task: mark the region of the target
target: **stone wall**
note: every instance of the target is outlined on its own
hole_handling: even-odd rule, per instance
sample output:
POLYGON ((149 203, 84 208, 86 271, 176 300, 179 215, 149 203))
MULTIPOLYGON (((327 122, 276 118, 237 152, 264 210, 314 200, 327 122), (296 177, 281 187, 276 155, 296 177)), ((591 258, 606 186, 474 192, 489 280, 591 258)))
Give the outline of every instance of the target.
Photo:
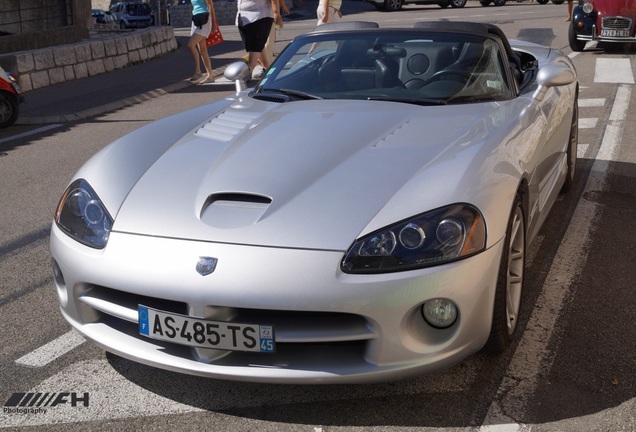
POLYGON ((17 52, 9 55, 0 56, 0 65, 17 75, 21 89, 25 92, 58 83, 100 74, 149 60, 155 57, 165 54, 178 48, 172 27, 151 27, 142 30, 117 32, 113 34, 104 34, 76 44, 62 45, 37 50, 17 52))
POLYGON ((31 49, 36 49, 55 45, 75 42, 88 37, 91 22, 90 5, 86 0, 67 0, 61 3, 70 14, 55 14, 59 0, 0 0, 0 50, 0 54, 31 49), (54 14, 54 19, 47 18, 47 14, 54 14))

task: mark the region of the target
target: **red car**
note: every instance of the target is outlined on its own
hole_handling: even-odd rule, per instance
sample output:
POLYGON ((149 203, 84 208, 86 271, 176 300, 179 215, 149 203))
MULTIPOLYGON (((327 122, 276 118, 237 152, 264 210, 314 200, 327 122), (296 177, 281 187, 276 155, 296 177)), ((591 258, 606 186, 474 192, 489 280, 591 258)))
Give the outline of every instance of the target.
POLYGON ((635 29, 636 13, 636 0, 580 0, 579 5, 574 8, 573 15, 569 30, 569 45, 573 51, 583 51, 587 41, 593 41, 615 43, 636 43, 635 29))
POLYGON ((17 119, 19 111, 19 105, 23 99, 16 78, 11 73, 7 72, 0 66, 0 128, 5 128, 11 126, 17 119))

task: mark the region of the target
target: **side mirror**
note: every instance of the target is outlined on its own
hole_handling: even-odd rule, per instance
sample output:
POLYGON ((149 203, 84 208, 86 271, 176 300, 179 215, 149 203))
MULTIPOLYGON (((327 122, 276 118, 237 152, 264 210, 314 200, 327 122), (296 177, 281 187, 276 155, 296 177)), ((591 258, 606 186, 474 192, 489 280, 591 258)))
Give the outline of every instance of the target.
POLYGON ((235 82, 236 90, 237 94, 243 91, 247 88, 246 82, 248 81, 251 76, 248 65, 243 62, 235 62, 227 66, 224 72, 224 77, 229 80, 235 82))
POLYGON ((576 78, 572 70, 566 66, 560 65, 548 65, 540 69, 537 76, 538 87, 533 94, 533 98, 541 102, 549 88, 552 87, 568 85, 574 82, 576 78))

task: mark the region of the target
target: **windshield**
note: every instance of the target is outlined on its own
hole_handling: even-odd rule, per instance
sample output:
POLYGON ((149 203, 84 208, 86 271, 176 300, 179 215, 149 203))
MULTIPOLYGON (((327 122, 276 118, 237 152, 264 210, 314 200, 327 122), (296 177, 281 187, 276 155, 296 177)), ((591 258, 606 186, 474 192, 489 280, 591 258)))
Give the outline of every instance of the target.
POLYGON ((499 45, 495 40, 479 35, 396 30, 380 32, 328 32, 304 36, 291 43, 278 57, 256 90, 256 94, 278 92, 297 99, 354 99, 385 100, 426 105, 433 104, 471 103, 475 102, 510 99, 512 95, 504 70, 499 45))

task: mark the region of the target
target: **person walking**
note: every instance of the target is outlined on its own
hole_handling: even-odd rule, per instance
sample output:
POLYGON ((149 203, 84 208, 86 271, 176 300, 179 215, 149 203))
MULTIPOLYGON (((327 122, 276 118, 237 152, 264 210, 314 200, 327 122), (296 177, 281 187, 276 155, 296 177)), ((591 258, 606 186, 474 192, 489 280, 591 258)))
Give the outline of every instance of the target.
POLYGON ((192 83, 201 84, 210 83, 214 81, 213 72, 211 65, 211 61, 206 44, 206 40, 217 24, 212 0, 191 0, 193 8, 192 17, 191 35, 188 41, 188 47, 194 59, 194 73, 190 80, 192 83), (202 60, 206 73, 202 75, 201 64, 202 60))
POLYGON ((254 74, 259 61, 262 66, 261 71, 258 71, 258 75, 252 75, 252 79, 260 79, 269 67, 271 59, 267 55, 265 51, 265 46, 271 30, 275 24, 282 28, 283 24, 282 18, 280 12, 279 0, 238 0, 236 22, 245 50, 248 54, 248 65, 251 73, 254 74))
MULTIPOLYGON (((280 27, 276 24, 271 27, 270 31, 269 36, 265 45, 264 49, 263 54, 266 58, 266 62, 269 62, 270 65, 273 60, 274 56, 274 47, 276 40, 276 30, 280 27)), ((285 15, 290 15, 290 11, 285 1, 286 0, 279 0, 280 6, 282 10, 285 15)), ((262 67, 263 64, 261 60, 258 60, 262 67)))
POLYGON ((567 0, 567 6, 568 14, 565 20, 567 22, 572 21, 573 13, 573 0, 567 0))
POLYGON ((340 10, 342 4, 342 0, 320 0, 318 5, 317 12, 318 21, 317 26, 328 23, 333 23, 338 22, 342 20, 342 14, 340 10))

